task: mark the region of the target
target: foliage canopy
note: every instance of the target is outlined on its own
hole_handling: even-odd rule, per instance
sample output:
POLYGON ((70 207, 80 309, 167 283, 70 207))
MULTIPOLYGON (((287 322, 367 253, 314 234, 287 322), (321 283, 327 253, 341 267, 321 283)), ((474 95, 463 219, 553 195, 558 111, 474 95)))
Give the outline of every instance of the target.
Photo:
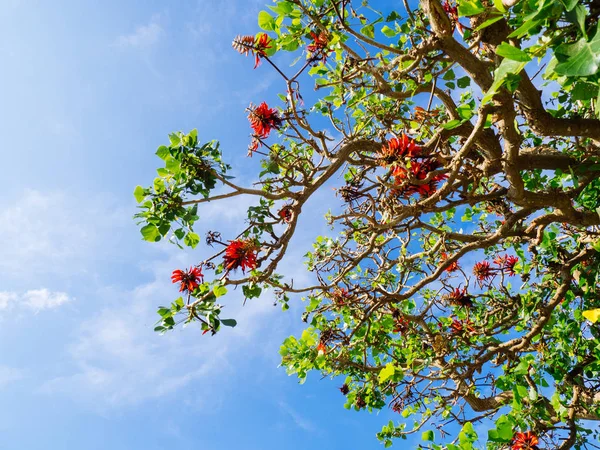
POLYGON ((281 76, 281 105, 251 104, 247 112, 253 134, 248 153, 264 156, 259 180, 251 188, 237 185, 216 141, 201 144, 196 132, 170 134, 170 143, 157 149, 163 164, 151 188, 136 187, 142 236, 149 241, 168 240, 194 249, 202 239, 193 230, 203 203, 244 195, 257 198, 239 235, 223 238, 217 230, 206 235, 207 244, 220 246, 215 255, 192 268, 172 273, 184 295, 160 311, 159 332, 166 332, 181 322, 195 322, 213 334, 236 320, 220 318, 222 298, 230 286, 241 286, 248 300, 270 289, 286 310, 290 295, 304 295, 306 331, 282 343, 282 365, 303 380, 310 371, 345 377, 346 408, 375 410, 390 407, 399 417, 383 427, 378 437, 386 446, 419 432, 427 449, 506 448, 592 448, 600 420, 600 278, 600 36, 597 0, 476 0, 404 2, 400 10, 378 11, 378 2, 339 0, 282 0, 258 14, 259 35, 239 35, 232 45, 240 54, 252 56, 256 70, 276 70, 281 76), (335 183, 339 202, 326 217, 332 234, 318 237, 305 262, 316 283, 299 287, 276 270, 290 245, 307 200, 335 183), (287 52, 298 57, 289 69, 277 65, 287 52), (487 436, 477 436, 474 426, 481 422, 489 429, 487 436), (307 101, 314 86, 319 98, 307 101))

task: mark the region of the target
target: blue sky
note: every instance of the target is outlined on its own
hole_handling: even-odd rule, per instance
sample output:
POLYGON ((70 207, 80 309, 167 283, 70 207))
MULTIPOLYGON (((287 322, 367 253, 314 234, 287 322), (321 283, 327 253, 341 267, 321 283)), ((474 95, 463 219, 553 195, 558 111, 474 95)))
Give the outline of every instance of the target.
MULTIPOLYGON (((0 53, 3 63, 0 79, 3 193, 0 197, 0 395, 0 449, 230 449, 378 448, 375 434, 390 417, 386 410, 378 415, 346 411, 338 389, 341 380, 319 380, 315 373, 303 387, 278 368, 278 348, 284 337, 301 329, 299 300, 285 314, 267 297, 241 308, 241 297, 234 293, 228 300, 228 312, 239 321, 238 327, 210 338, 191 328, 160 336, 153 332, 157 306, 173 300, 177 294, 169 279, 171 271, 201 259, 206 250, 183 253, 173 246, 144 244, 132 219, 136 206, 131 192, 136 184, 148 185, 159 162, 153 153, 171 131, 198 128, 202 140, 218 139, 241 184, 253 181, 252 167, 259 161, 245 158, 249 129, 244 108, 251 102, 275 100, 278 78, 266 67, 252 71, 252 61, 235 53, 229 45, 235 34, 257 32, 256 15, 267 0, 237 1, 136 1, 120 2, 4 0, 0 8, 0 53)), ((248 201, 239 199, 202 208, 200 232, 211 229, 234 234, 241 228, 248 201)), ((281 271, 301 282, 307 278, 299 264, 313 237, 326 229, 306 220, 293 251, 285 261, 281 271)), ((323 199, 314 199, 314 215, 323 213, 323 199)))

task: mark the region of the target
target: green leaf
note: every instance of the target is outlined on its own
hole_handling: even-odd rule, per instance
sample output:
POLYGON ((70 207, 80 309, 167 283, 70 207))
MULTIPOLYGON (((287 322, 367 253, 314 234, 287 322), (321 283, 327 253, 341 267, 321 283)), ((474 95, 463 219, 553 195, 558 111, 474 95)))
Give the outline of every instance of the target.
POLYGON ((508 59, 521 62, 526 62, 531 61, 531 57, 527 53, 522 50, 515 47, 503 41, 496 49, 496 53, 501 56, 508 59))
POLYGON ((396 31, 389 27, 389 26, 386 25, 382 27, 381 32, 386 36, 390 38, 394 37, 397 34, 396 31))
POLYGON ((225 326, 231 327, 235 327, 237 325, 237 321, 234 319, 221 319, 221 323, 225 326))
POLYGON ((218 286, 214 286, 213 291, 214 295, 218 298, 226 294, 227 293, 227 289, 225 286, 217 285, 218 286))
POLYGON ((360 31, 363 35, 372 39, 374 39, 374 27, 371 23, 371 25, 364 26, 360 31))
POLYGON ((476 27, 474 31, 478 31, 487 27, 495 23, 503 18, 504 16, 500 14, 500 15, 495 16, 485 21, 477 27, 476 27))
POLYGON ((600 69, 600 32, 597 27, 596 33, 592 40, 588 41, 584 38, 582 38, 574 44, 562 44, 556 48, 555 53, 561 62, 556 66, 555 70, 559 75, 570 76, 588 76, 596 74, 600 69))
POLYGON ((482 100, 482 104, 486 103, 492 99, 495 94, 501 87, 509 75, 516 74, 520 73, 524 68, 527 63, 515 61, 507 58, 504 58, 499 66, 495 72, 494 82, 482 100))
POLYGON ((473 16, 482 13, 485 9, 480 0, 460 0, 458 4, 458 13, 460 17, 469 16, 473 16))
POLYGON ((170 155, 169 148, 163 145, 164 146, 161 146, 157 149, 156 154, 158 157, 164 160, 170 155))
POLYGON ((590 100, 594 98, 598 95, 599 91, 599 86, 596 84, 583 81, 578 81, 571 92, 572 100, 590 100))
POLYGON ((470 77, 469 76, 465 76, 456 80, 457 84, 460 88, 465 88, 469 86, 471 81, 470 77))
POLYGON ((380 385, 386 381, 393 376, 394 376, 395 372, 395 367, 393 363, 388 363, 380 372, 378 377, 380 385))
MULTIPOLYGON (((502 2, 502 0, 493 0, 493 3, 494 5, 500 12, 505 13, 508 11, 502 2)), ((477 28, 476 31, 478 30, 477 28)))
POLYGON ((515 37, 520 38, 526 34, 527 34, 530 29, 535 27, 541 23, 543 21, 539 20, 527 20, 523 24, 509 35, 508 34, 508 38, 512 38, 515 37))
POLYGON ((200 238, 196 233, 190 232, 185 236, 184 241, 184 243, 188 246, 192 248, 196 247, 200 241, 200 238))
POLYGON ((160 240, 161 239, 161 235, 158 228, 154 225, 153 224, 149 224, 145 226, 140 230, 144 240, 152 242, 156 242, 160 240))
POLYGON ((578 5, 579 1, 580 0, 561 0, 561 2, 564 6, 566 11, 569 12, 575 8, 578 5))
POLYGON ((144 199, 146 195, 145 194, 145 189, 138 185, 135 189, 134 192, 134 196, 137 202, 137 203, 141 203, 144 199))
POLYGON ((454 119, 442 125, 443 128, 449 130, 453 129, 457 127, 461 124, 461 121, 457 119, 454 119))
POLYGON ((432 430, 428 430, 422 433, 422 440, 425 441, 434 441, 434 431, 432 430))
POLYGON ((265 11, 260 11, 258 15, 258 24, 261 29, 268 31, 277 31, 278 27, 276 23, 275 18, 265 11))

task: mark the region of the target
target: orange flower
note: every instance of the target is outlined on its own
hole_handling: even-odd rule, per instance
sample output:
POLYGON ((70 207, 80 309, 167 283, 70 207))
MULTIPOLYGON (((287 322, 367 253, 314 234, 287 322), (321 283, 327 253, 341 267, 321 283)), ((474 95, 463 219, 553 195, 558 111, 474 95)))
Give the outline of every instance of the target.
POLYGON ((504 255, 506 256, 498 256, 495 260, 494 258, 494 263, 498 265, 502 270, 506 270, 510 276, 515 276, 514 268, 515 264, 519 261, 519 257, 504 255))
POLYGON ((281 120, 276 109, 270 107, 263 101, 260 105, 254 108, 250 104, 248 118, 256 136, 263 139, 268 137, 272 129, 278 129, 281 125, 281 120))
POLYGON ((380 155, 380 159, 383 163, 384 167, 404 157, 413 158, 420 154, 422 148, 416 144, 414 140, 410 139, 407 135, 403 133, 400 138, 391 138, 387 143, 383 145, 380 155))
POLYGON ((319 55, 325 63, 329 50, 327 49, 328 43, 328 34, 325 32, 321 32, 317 34, 311 31, 310 33, 313 39, 313 43, 307 46, 307 50, 314 55, 308 55, 312 58, 318 59, 319 55))
POLYGON ((492 277, 494 269, 491 268, 489 262, 483 261, 475 264, 473 268, 473 273, 480 282, 486 281, 492 277))
POLYGON ((255 41, 254 45, 255 49, 255 63, 254 70, 260 65, 260 58, 267 56, 266 51, 267 49, 271 48, 271 41, 266 33, 261 33, 255 41))
POLYGON ((257 249, 253 240, 243 240, 239 239, 230 242, 225 251, 224 259, 225 267, 228 271, 237 269, 241 267, 243 272, 247 269, 253 270, 257 264, 257 249))
POLYGON ((448 177, 444 174, 439 174, 433 177, 428 183, 420 184, 406 184, 406 180, 412 178, 418 180, 425 180, 431 171, 438 169, 440 165, 435 159, 427 159, 420 162, 416 161, 411 161, 409 169, 402 167, 394 167, 392 174, 394 177, 394 184, 402 186, 397 190, 397 194, 402 195, 407 198, 416 193, 424 198, 429 196, 434 193, 437 189, 438 182, 448 177))
POLYGON ((171 278, 173 283, 181 282, 180 292, 187 291, 192 292, 202 283, 203 275, 200 269, 192 266, 189 271, 185 271, 178 269, 173 271, 171 278))
POLYGON ((327 349, 326 345, 322 342, 319 342, 318 346, 317 347, 317 351, 319 355, 325 354, 327 350, 327 349))
POLYGON ((233 48, 243 55, 247 55, 250 53, 254 54, 255 58, 255 64, 254 69, 260 65, 260 59, 267 56, 266 51, 267 49, 271 48, 271 41, 266 33, 262 33, 256 37, 256 38, 250 35, 241 36, 237 36, 232 43, 233 48))
MULTIPOLYGON (((459 265, 458 261, 455 261, 449 265, 445 270, 447 272, 453 272, 459 269, 459 265)), ((446 252, 442 252, 441 255, 441 259, 442 261, 446 261, 448 259, 448 255, 446 252)))
POLYGON ((537 436, 530 431, 523 433, 518 431, 513 438, 512 445, 512 450, 538 450, 537 444, 539 443, 537 436))
POLYGON ((468 294, 467 294, 466 287, 462 289, 456 288, 447 296, 448 301, 452 304, 464 307, 471 308, 473 305, 472 297, 468 294))

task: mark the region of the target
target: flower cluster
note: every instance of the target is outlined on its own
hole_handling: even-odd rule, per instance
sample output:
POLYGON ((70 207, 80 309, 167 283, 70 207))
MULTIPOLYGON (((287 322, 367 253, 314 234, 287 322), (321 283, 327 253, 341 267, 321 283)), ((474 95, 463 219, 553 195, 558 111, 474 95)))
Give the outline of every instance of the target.
POLYGON ((255 57, 255 70, 260 64, 260 60, 267 56, 266 50, 271 48, 271 41, 267 34, 262 33, 255 37, 249 35, 243 36, 237 36, 232 43, 232 47, 240 53, 246 55, 252 53, 255 57))
POLYGON ((394 177, 394 184, 398 186, 395 190, 397 194, 407 198, 414 194, 418 194, 423 198, 430 197, 437 189, 439 182, 447 178, 447 174, 438 174, 428 179, 431 172, 441 167, 440 163, 434 159, 426 159, 422 161, 411 161, 408 168, 398 166, 393 169, 392 174, 394 177), (422 183, 412 184, 411 180, 415 180, 422 183), (427 182, 422 182, 427 179, 427 182))
MULTIPOLYGON (((458 261, 453 261, 445 270, 445 271, 450 273, 459 270, 460 267, 458 261)), ((442 261, 446 261, 449 257, 449 256, 446 252, 442 252, 441 255, 441 259, 442 261)))
POLYGON ((458 288, 453 289, 451 293, 446 296, 449 303, 459 306, 469 308, 473 307, 473 303, 472 298, 467 292, 466 287, 462 289, 458 288))
POLYGON ((464 29, 463 25, 459 22, 459 18, 458 9, 456 5, 452 5, 449 0, 445 0, 443 4, 443 8, 453 24, 455 25, 459 32, 459 33, 464 34, 464 29))
POLYGON ((293 217, 293 211, 291 206, 290 205, 286 205, 280 209, 278 213, 278 215, 282 221, 286 223, 290 223, 293 217))
POLYGON ((495 268, 491 267, 490 263, 486 261, 476 263, 473 268, 473 273, 480 283, 487 281, 494 277, 496 273, 501 272, 508 273, 509 276, 513 276, 517 273, 514 270, 515 265, 519 260, 519 258, 515 256, 503 255, 505 256, 497 256, 493 261, 499 268, 495 268))
POLYGON ((391 138, 387 143, 383 145, 380 154, 379 159, 384 167, 407 157, 412 159, 419 155, 421 151, 421 147, 417 145, 413 139, 410 139, 407 135, 403 133, 400 138, 391 138))
POLYGON ((432 177, 428 176, 431 172, 442 167, 436 159, 421 155, 423 149, 404 133, 398 138, 394 137, 384 144, 378 156, 378 159, 383 167, 387 167, 392 166, 392 174, 394 178, 394 184, 399 187, 394 189, 394 194, 403 196, 407 198, 416 193, 423 197, 428 197, 437 190, 437 186, 440 181, 446 179, 448 175, 442 174, 437 174, 432 177))
POLYGON ((462 335, 466 332, 473 333, 475 330, 473 322, 469 320, 460 320, 454 319, 450 327, 452 334, 462 335))
POLYGON ((517 432, 513 438, 512 443, 512 450, 538 450, 537 444, 539 443, 537 436, 530 431, 524 432, 517 432))
MULTIPOLYGON (((252 105, 248 108, 249 112, 248 118, 252 129, 253 129, 255 137, 263 139, 268 137, 272 129, 278 129, 281 125, 281 118, 280 118, 277 110, 268 106, 266 102, 262 102, 259 106, 253 107, 252 105)), ((258 148, 259 142, 255 139, 251 145, 251 146, 255 146, 254 149, 258 148)))
POLYGON ((509 276, 514 276, 515 274, 514 267, 519 260, 519 258, 514 256, 505 255, 503 256, 498 256, 495 260, 494 258, 494 263, 499 266, 501 270, 508 272, 509 276))
POLYGON ((257 248, 255 242, 252 240, 245 240, 239 239, 230 242, 225 251, 224 260, 226 271, 234 270, 240 267, 244 273, 246 269, 252 270, 256 268, 257 262, 257 248))
POLYGON ((483 262, 478 262, 474 265, 473 269, 473 273, 476 277, 478 281, 482 282, 487 281, 493 277, 495 270, 491 267, 489 262, 485 261, 481 261, 483 262))
POLYGON ((196 289, 203 280, 203 275, 200 268, 191 266, 187 271, 178 269, 173 271, 171 278, 173 283, 180 283, 180 292, 186 291, 191 293, 196 289))
POLYGON ((327 32, 321 32, 317 34, 311 31, 310 33, 313 39, 313 43, 307 46, 307 50, 311 53, 310 58, 318 59, 320 57, 325 63, 329 50, 327 49, 329 40, 327 32))
POLYGON ((334 303, 338 306, 343 306, 345 305, 347 300, 351 298, 351 295, 346 288, 336 288, 331 295, 331 297, 334 303))

